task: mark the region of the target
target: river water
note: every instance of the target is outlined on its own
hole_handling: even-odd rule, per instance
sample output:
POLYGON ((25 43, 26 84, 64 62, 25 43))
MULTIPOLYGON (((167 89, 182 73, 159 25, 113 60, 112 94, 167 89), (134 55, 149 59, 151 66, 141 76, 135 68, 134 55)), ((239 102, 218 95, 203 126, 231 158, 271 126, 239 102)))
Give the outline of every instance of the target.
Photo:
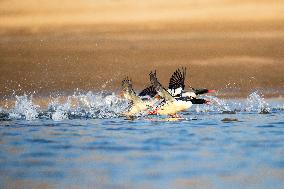
POLYGON ((76 107, 72 106, 70 98, 60 103, 55 99, 45 109, 33 103, 30 97, 26 96, 16 97, 15 107, 11 108, 1 107, 0 112, 0 188, 158 188, 236 188, 279 189, 284 187, 284 101, 275 99, 264 99, 256 92, 251 94, 245 99, 229 99, 223 100, 216 97, 208 97, 211 101, 211 105, 194 105, 189 111, 180 113, 183 119, 171 120, 156 116, 143 116, 130 120, 120 116, 119 112, 127 107, 126 103, 114 94, 97 94, 92 92, 74 96, 79 102, 76 107))

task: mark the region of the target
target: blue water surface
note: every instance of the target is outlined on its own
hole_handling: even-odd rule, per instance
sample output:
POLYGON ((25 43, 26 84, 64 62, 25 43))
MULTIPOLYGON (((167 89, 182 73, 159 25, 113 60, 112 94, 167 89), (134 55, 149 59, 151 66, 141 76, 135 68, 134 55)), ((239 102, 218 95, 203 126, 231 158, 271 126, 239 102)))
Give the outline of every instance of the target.
POLYGON ((284 185, 284 112, 282 108, 271 108, 269 113, 263 112, 246 111, 234 112, 207 111, 199 112, 195 109, 182 113, 183 120, 167 120, 163 118, 154 116, 150 117, 142 117, 131 120, 122 117, 103 119, 69 119, 58 121, 50 119, 38 119, 30 121, 19 119, 0 121, 0 188, 158 188, 235 188, 282 189, 284 185))

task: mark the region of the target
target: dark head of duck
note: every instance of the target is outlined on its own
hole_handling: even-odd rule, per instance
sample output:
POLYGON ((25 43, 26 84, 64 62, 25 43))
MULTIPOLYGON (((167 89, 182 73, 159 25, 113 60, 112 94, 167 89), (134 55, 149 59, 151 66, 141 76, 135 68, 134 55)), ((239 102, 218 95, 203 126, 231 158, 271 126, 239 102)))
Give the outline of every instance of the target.
POLYGON ((198 98, 193 98, 186 96, 187 97, 182 97, 176 98, 176 100, 187 101, 191 101, 192 104, 208 104, 211 102, 209 100, 198 98))
POLYGON ((217 92, 215 90, 203 89, 193 89, 195 88, 192 89, 196 95, 199 95, 208 93, 217 92))
POLYGON ((189 100, 193 103, 191 104, 208 104, 211 102, 205 99, 200 99, 194 98, 189 100))

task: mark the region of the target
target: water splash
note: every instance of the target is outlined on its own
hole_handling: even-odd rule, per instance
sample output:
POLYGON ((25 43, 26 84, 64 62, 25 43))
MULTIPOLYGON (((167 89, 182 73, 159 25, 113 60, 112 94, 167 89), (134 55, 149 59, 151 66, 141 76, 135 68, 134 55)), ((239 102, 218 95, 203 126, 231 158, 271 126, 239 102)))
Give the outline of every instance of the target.
POLYGON ((82 93, 77 92, 72 95, 68 96, 59 96, 51 99, 48 104, 47 108, 41 107, 36 104, 36 100, 31 96, 26 95, 20 96, 15 96, 16 99, 14 107, 10 109, 0 109, 0 120, 23 119, 27 120, 42 119, 52 119, 56 121, 59 121, 67 119, 82 119, 97 118, 101 119, 106 118, 112 118, 119 117, 121 113, 125 111, 128 106, 128 102, 113 93, 103 93, 105 92, 95 93, 92 92, 82 93))
POLYGON ((9 116, 9 112, 8 114, 4 109, 0 107, 0 121, 5 121, 10 120, 9 116))
POLYGON ((127 102, 119 97, 113 93, 112 94, 98 93, 89 92, 85 94, 80 93, 69 96, 65 102, 60 103, 58 99, 53 100, 49 105, 48 110, 50 112, 52 112, 51 117, 54 120, 58 121, 66 119, 84 118, 88 119, 89 118, 97 118, 101 119, 106 118, 112 118, 120 116, 121 112, 123 112, 127 106, 127 102))
POLYGON ((249 95, 249 97, 247 99, 245 111, 250 112, 257 112, 261 114, 266 114, 271 112, 269 105, 261 95, 256 91, 249 95))
MULTIPOLYGON (((212 96, 206 96, 205 98, 209 100, 210 101, 210 105, 209 106, 199 105, 196 106, 195 111, 198 113, 210 112, 223 113, 230 114, 234 114, 238 112, 248 112, 264 114, 271 113, 271 109, 270 106, 265 100, 261 94, 257 91, 255 91, 249 95, 245 101, 241 99, 237 100, 227 99, 219 99, 218 97, 212 96)), ((280 111, 281 108, 276 109, 280 111)))
POLYGON ((284 105, 276 105, 275 107, 271 108, 273 111, 284 111, 284 105))
POLYGON ((227 100, 217 98, 217 97, 212 96, 208 98, 210 99, 210 101, 213 106, 212 106, 215 110, 220 112, 225 111, 231 111, 231 109, 229 105, 226 101, 227 100))
POLYGON ((56 99, 49 104, 48 107, 49 112, 51 112, 52 113, 50 117, 55 121, 60 121, 66 119, 68 119, 68 114, 71 109, 71 104, 70 97, 68 97, 67 101, 65 103, 61 104, 58 102, 58 99, 56 99))
POLYGON ((37 118, 38 118, 38 110, 39 106, 32 103, 32 96, 29 97, 26 95, 22 96, 16 96, 15 107, 11 111, 8 116, 12 119, 20 119, 33 120, 37 118))
POLYGON ((225 111, 232 111, 230 106, 226 100, 217 98, 218 97, 212 96, 206 96, 205 98, 210 101, 209 105, 197 105, 195 109, 195 110, 197 113, 212 112, 217 112, 221 113, 225 111))
MULTIPOLYGON (((47 107, 39 106, 33 96, 24 95, 22 96, 15 96, 15 106, 10 109, 5 109, 0 107, 0 120, 4 120, 23 119, 27 120, 44 119, 51 119, 55 121, 59 121, 69 119, 103 119, 120 117, 122 113, 128 108, 128 102, 114 93, 109 93, 101 92, 97 93, 91 92, 83 93, 85 92, 76 92, 72 95, 68 96, 59 96, 49 99, 47 107)), ((189 109, 190 114, 208 113, 212 114, 226 114, 247 113, 259 113, 261 114, 275 112, 284 110, 283 104, 279 103, 274 104, 273 106, 268 104, 262 96, 258 92, 254 92, 245 99, 234 100, 230 99, 222 99, 212 96, 205 96, 206 99, 210 100, 210 105, 195 105, 194 108, 189 109)))
POLYGON ((73 97, 79 104, 78 108, 74 111, 78 113, 87 110, 88 116, 86 117, 95 118, 109 118, 118 117, 121 113, 128 106, 126 101, 122 99, 113 93, 109 94, 99 93, 95 94, 91 92, 86 93, 88 94, 83 94, 73 95, 73 97))

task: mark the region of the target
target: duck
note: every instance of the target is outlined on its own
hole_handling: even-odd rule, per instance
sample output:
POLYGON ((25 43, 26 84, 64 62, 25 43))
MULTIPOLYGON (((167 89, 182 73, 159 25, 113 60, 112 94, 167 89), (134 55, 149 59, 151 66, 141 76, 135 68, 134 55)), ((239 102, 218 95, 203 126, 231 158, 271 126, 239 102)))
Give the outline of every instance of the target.
MULTIPOLYGON (((149 77, 150 75, 150 81, 153 86, 157 92, 157 94, 163 98, 163 103, 153 111, 149 111, 148 114, 153 115, 153 114, 164 115, 169 116, 175 118, 179 118, 180 116, 176 113, 189 109, 193 104, 192 99, 188 98, 176 98, 171 94, 170 94, 168 90, 164 88, 158 80, 155 72, 150 72, 149 77)), ((198 103, 206 103, 206 101, 205 99, 202 99, 198 100, 198 103)))
MULTIPOLYGON (((198 95, 202 95, 203 94, 216 92, 216 90, 211 90, 204 88, 202 88, 196 89, 190 86, 189 86, 191 89, 191 91, 185 91, 185 83, 186 71, 186 67, 182 67, 181 69, 178 68, 172 75, 169 82, 168 91, 173 97, 181 99, 179 98, 182 98, 197 99, 198 95)), ((195 100, 192 102, 202 102, 197 100, 195 100)))
POLYGON ((137 95, 133 88, 132 81, 129 77, 125 77, 122 81, 122 91, 120 95, 126 99, 130 102, 130 106, 129 106, 127 111, 123 112, 123 115, 126 116, 135 116, 137 115, 146 113, 146 112, 151 110, 154 108, 155 104, 157 104, 160 99, 156 98, 142 98, 141 93, 139 94, 141 95, 137 95))
MULTIPOLYGON (((193 104, 199 104, 204 102, 204 99, 198 99, 198 96, 203 94, 216 92, 215 90, 211 90, 204 88, 200 88, 196 89, 190 86, 191 90, 192 91, 185 91, 185 83, 186 71, 186 67, 182 67, 180 70, 180 68, 175 71, 171 76, 169 81, 169 85, 167 90, 170 94, 172 96, 177 99, 182 100, 180 99, 187 100, 191 99, 193 104)), ((151 85, 141 91, 138 96, 139 96, 144 99, 148 99, 152 98, 157 97, 157 92, 154 87, 155 86, 151 85)), ((156 71, 153 72, 153 74, 156 75, 156 71)), ((209 101, 206 102, 209 103, 209 101)))

